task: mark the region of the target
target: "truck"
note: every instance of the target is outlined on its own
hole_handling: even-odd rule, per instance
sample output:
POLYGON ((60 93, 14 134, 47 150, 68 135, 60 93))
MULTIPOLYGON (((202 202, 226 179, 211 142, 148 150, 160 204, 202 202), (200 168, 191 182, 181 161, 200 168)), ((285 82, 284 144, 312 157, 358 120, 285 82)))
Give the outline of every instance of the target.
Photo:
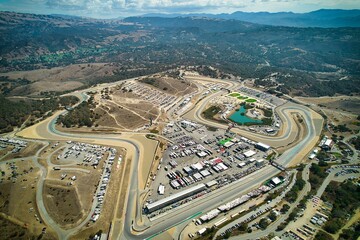
POLYGON ((158 194, 160 195, 164 195, 164 194, 165 188, 164 190, 165 186, 161 184, 160 184, 158 188, 158 194))
POLYGON ((214 224, 214 227, 219 227, 219 226, 227 221, 227 218, 225 217, 223 218, 214 224))
POLYGON ((201 229, 197 232, 199 236, 200 235, 202 235, 205 231, 206 233, 207 228, 203 228, 201 229))

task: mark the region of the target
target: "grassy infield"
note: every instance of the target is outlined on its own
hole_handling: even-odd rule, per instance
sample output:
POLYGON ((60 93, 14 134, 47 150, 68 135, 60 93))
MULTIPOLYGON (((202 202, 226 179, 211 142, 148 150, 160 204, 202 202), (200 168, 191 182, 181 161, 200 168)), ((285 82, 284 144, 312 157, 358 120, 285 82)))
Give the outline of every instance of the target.
POLYGON ((252 103, 258 102, 257 101, 256 99, 252 99, 245 96, 241 96, 241 94, 236 92, 232 92, 234 93, 230 93, 229 96, 237 98, 240 100, 245 100, 245 102, 252 103))

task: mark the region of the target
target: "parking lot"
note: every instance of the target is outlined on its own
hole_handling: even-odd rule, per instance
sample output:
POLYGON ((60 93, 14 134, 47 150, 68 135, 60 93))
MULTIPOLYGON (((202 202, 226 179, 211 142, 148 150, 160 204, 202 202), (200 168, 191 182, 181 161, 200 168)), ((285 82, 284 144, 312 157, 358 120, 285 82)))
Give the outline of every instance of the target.
MULTIPOLYGON (((116 159, 117 152, 115 148, 106 147, 106 146, 95 145, 77 142, 68 141, 65 147, 60 148, 58 155, 57 153, 55 163, 61 164, 55 166, 53 170, 61 171, 61 180, 67 181, 69 178, 69 185, 76 184, 77 175, 69 176, 67 175, 67 171, 62 169, 63 164, 68 165, 73 165, 92 166, 93 168, 97 168, 101 162, 105 161, 102 166, 102 173, 99 180, 97 185, 96 190, 93 196, 93 206, 91 216, 91 221, 95 222, 100 216, 106 193, 106 190, 110 180, 112 169, 112 165, 115 163, 118 167, 122 160, 122 156, 120 156, 116 159)), ((53 148, 57 147, 57 142, 51 147, 53 148)))
MULTIPOLYGON (((109 152, 109 147, 88 144, 68 141, 66 146, 62 148, 62 151, 57 152, 56 158, 53 162, 60 165, 75 164, 87 166, 92 166, 96 168, 105 155, 108 150, 109 152)), ((53 148, 57 147, 57 142, 51 147, 53 148)))
POLYGON ((286 101, 270 94, 250 88, 245 87, 241 87, 237 90, 240 92, 246 93, 247 95, 255 97, 262 100, 262 101, 267 102, 267 103, 272 105, 279 106, 285 103, 286 101))
POLYGON ((7 149, 8 146, 11 146, 12 148, 11 153, 17 153, 21 151, 22 149, 26 148, 26 147, 28 143, 25 141, 11 138, 1 137, 0 138, 0 150, 3 149, 7 149))
POLYGON ((168 94, 165 93, 155 89, 139 83, 135 81, 131 81, 124 84, 124 88, 141 97, 141 99, 151 103, 157 106, 166 107, 173 103, 176 99, 176 97, 172 95, 168 94))
MULTIPOLYGON (((257 143, 235 134, 228 133, 224 130, 210 131, 204 126, 200 124, 185 120, 182 120, 177 122, 168 124, 164 131, 164 135, 173 141, 173 144, 169 144, 160 163, 156 176, 151 186, 152 192, 146 202, 151 203, 167 197, 201 183, 204 184, 209 184, 207 191, 211 191, 231 183, 263 167, 268 163, 264 158, 269 154, 255 147, 257 143)), ((170 209, 189 201, 189 198, 154 213, 157 214, 170 209)), ((204 194, 203 192, 191 197, 204 194)))

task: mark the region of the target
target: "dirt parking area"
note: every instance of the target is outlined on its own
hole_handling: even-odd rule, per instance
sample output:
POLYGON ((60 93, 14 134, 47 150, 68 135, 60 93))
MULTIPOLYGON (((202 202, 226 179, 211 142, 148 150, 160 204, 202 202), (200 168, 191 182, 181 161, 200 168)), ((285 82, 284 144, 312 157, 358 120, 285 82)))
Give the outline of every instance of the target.
POLYGON ((44 145, 40 143, 34 142, 28 142, 27 147, 21 150, 17 153, 11 153, 4 158, 4 160, 8 160, 12 159, 23 158, 29 157, 35 155, 37 151, 43 147, 44 145))

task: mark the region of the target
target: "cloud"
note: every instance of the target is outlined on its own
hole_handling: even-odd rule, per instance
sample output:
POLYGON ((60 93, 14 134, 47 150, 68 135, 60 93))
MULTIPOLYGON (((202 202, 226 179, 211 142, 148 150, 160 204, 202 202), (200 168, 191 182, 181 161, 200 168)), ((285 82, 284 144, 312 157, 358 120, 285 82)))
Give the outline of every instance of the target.
POLYGON ((283 11, 304 12, 316 10, 322 8, 338 8, 349 9, 353 8, 360 9, 360 0, 266 0, 0 0, 2 5, 1 8, 4 10, 9 10, 27 12, 42 13, 47 14, 52 13, 56 13, 86 16, 102 18, 111 18, 121 16, 131 16, 147 13, 195 13, 193 12, 213 13, 232 12, 241 10, 246 11, 267 11, 274 12, 283 11))
POLYGON ((187 9, 191 11, 191 8, 198 9, 204 8, 203 9, 220 7, 230 7, 234 8, 239 7, 243 7, 246 1, 228 0, 200 0, 196 1, 188 0, 47 0, 46 5, 50 8, 56 9, 77 10, 83 10, 96 9, 100 11, 103 10, 129 10, 133 9, 142 10, 146 11, 150 9, 167 9, 171 11, 178 9, 187 9))
POLYGON ((57 8, 67 10, 84 10, 87 8, 86 5, 86 1, 84 0, 47 0, 45 4, 51 8, 57 8))

